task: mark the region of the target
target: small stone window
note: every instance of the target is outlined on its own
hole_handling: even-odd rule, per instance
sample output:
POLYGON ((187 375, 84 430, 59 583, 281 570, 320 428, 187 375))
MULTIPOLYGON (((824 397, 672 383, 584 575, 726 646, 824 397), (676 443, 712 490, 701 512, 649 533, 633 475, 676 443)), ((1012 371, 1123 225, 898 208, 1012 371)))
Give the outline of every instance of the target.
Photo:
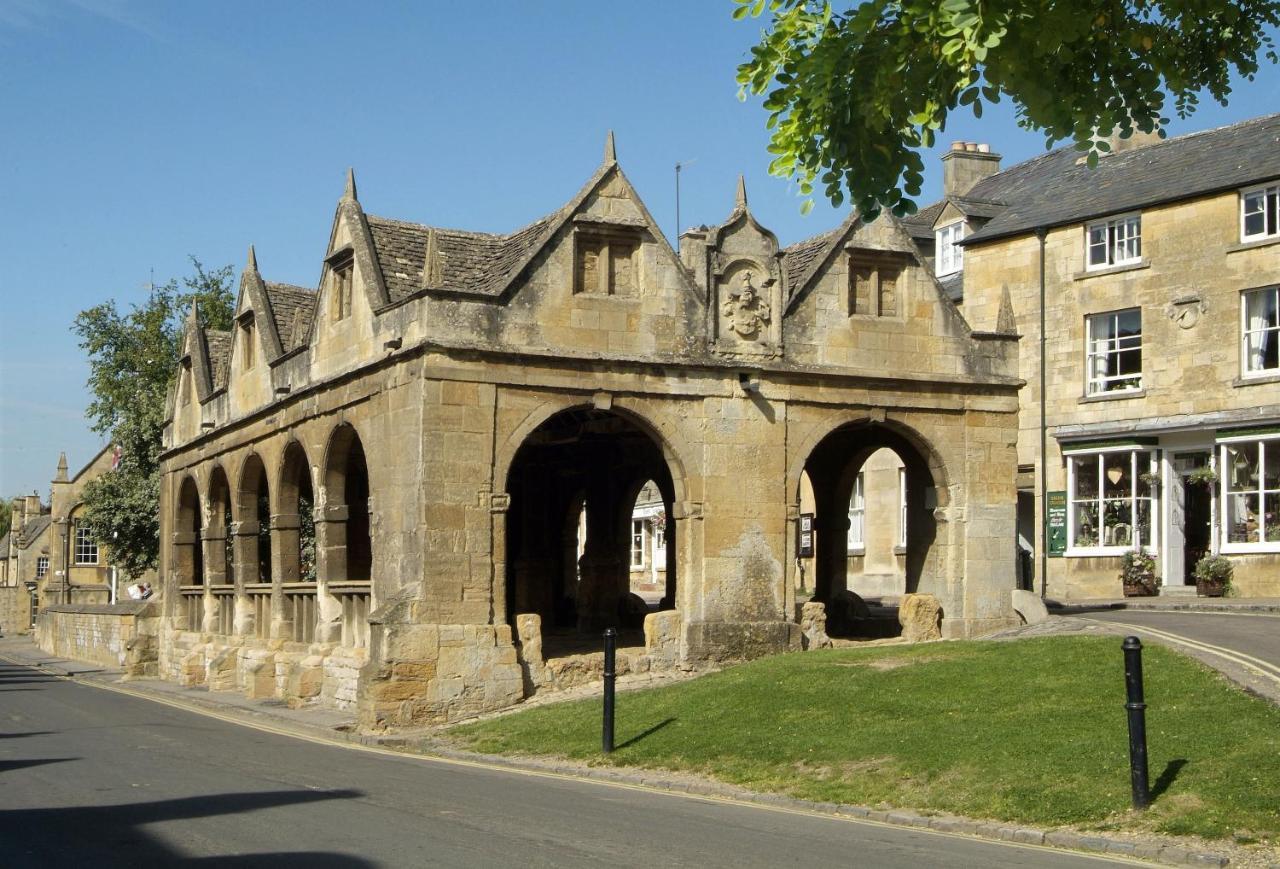
POLYGON ((74 550, 74 564, 79 565, 97 565, 99 561, 99 553, 97 543, 93 536, 92 528, 85 523, 77 521, 75 525, 74 550))
POLYGON ((899 313, 899 289, 902 272, 902 264, 897 258, 856 253, 850 256, 850 280, 848 294, 848 312, 850 316, 858 315, 892 317, 899 313))
POLYGON ((1121 217, 1089 224, 1086 229, 1087 269, 1092 270, 1139 263, 1142 257, 1141 215, 1127 215, 1121 217))
POLYGON ((623 232, 592 231, 579 231, 575 240, 575 294, 586 294, 630 297, 639 295, 638 260, 640 241, 636 235, 623 232))
POLYGON ((40 556, 37 558, 36 569, 36 578, 39 579, 47 576, 49 567, 49 556, 40 556))
POLYGON ((346 256, 332 263, 331 270, 332 275, 330 305, 331 319, 334 323, 343 320, 350 314, 351 310, 354 263, 353 258, 348 251, 346 256))
POLYGON ((1241 211, 1241 241, 1252 241, 1280 237, 1280 184, 1244 191, 1240 194, 1241 211))
POLYGON ((242 366, 243 370, 251 370, 255 363, 256 347, 255 324, 254 319, 250 316, 243 320, 241 324, 240 335, 241 339, 240 346, 242 366))

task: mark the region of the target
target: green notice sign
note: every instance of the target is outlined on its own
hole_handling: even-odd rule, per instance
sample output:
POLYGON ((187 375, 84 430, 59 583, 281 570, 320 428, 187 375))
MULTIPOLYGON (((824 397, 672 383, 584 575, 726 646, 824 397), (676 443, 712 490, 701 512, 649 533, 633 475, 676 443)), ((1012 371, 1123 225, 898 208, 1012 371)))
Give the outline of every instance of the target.
POLYGON ((1064 554, 1067 543, 1067 497, 1065 491, 1052 491, 1047 493, 1046 514, 1046 526, 1047 554, 1051 557, 1059 557, 1064 554))

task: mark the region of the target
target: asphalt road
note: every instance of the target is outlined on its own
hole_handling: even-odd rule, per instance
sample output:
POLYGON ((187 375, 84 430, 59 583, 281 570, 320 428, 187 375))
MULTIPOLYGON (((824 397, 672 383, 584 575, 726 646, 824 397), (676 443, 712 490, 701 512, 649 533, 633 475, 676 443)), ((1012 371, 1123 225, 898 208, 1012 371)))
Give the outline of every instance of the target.
POLYGON ((1280 701, 1280 614, 1218 613, 1174 611, 1110 610, 1089 613, 1081 617, 1129 628, 1146 641, 1163 642, 1190 653, 1264 695, 1280 701))
POLYGON ((870 867, 1075 867, 1115 865, 1120 861, 629 788, 373 752, 275 734, 0 662, 0 860, 6 868, 210 865, 233 867, 510 866, 637 866, 762 867, 824 865, 870 867))

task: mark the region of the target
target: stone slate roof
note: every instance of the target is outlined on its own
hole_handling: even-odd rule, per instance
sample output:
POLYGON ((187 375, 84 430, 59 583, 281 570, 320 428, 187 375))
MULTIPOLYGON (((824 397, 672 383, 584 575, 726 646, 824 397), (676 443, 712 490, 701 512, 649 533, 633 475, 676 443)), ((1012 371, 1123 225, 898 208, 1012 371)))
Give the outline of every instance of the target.
POLYGON ((228 381, 230 357, 232 342, 232 332, 205 328, 204 332, 208 354, 213 390, 224 389, 228 381))
POLYGON ((51 515, 45 514, 28 521, 22 530, 20 538, 23 541, 21 545, 23 549, 29 548, 31 544, 35 542, 40 535, 48 528, 52 521, 51 515))
POLYGON ((1178 137, 1103 157, 1092 171, 1080 158, 1080 153, 1071 148, 1060 149, 1014 166, 978 183, 965 197, 1009 205, 963 243, 970 244, 1027 232, 1041 226, 1050 227, 1235 188, 1280 177, 1280 114, 1273 114, 1240 123, 1178 137))
POLYGON ((947 200, 943 199, 919 210, 916 214, 903 219, 902 224, 909 234, 915 239, 925 239, 930 241, 934 240, 934 232, 933 225, 947 204, 947 200))
POLYGON ((962 270, 953 274, 938 279, 938 283, 942 288, 944 292, 951 301, 958 303, 963 300, 964 286, 964 275, 962 270))
MULTIPOLYGON (((507 236, 434 227, 439 265, 439 289, 487 296, 499 296, 515 276, 513 272, 526 257, 544 243, 560 212, 539 219, 507 236)), ((391 301, 397 301, 421 290, 428 240, 433 227, 370 215, 366 215, 375 250, 391 301)))
POLYGON ((264 281, 268 302, 284 352, 288 352, 301 346, 306 342, 314 316, 317 296, 315 291, 293 285, 264 281))
POLYGON ((829 231, 793 244, 783 249, 781 253, 784 274, 786 282, 784 289, 784 297, 790 299, 801 287, 814 268, 818 267, 825 254, 836 239, 846 231, 847 226, 843 225, 829 231))

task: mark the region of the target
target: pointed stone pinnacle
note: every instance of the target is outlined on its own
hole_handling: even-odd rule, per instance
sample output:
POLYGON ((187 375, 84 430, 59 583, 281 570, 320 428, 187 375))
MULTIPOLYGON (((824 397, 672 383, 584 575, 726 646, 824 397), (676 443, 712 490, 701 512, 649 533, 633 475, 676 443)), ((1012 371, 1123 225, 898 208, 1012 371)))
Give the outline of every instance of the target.
POLYGON ((608 164, 617 162, 615 141, 613 130, 608 130, 606 138, 604 152, 604 163, 608 164))
POLYGON ((738 178, 735 204, 736 208, 743 209, 747 208, 747 197, 744 176, 740 174, 738 178))
POLYGON ((66 481, 68 478, 68 466, 65 452, 61 452, 58 463, 55 481, 66 481))
POLYGON ((349 168, 347 174, 344 192, 342 197, 344 201, 349 201, 358 202, 357 190, 353 167, 349 168))
POLYGON ((191 309, 189 318, 193 322, 198 324, 198 304, 197 300, 193 298, 191 304, 191 309))
POLYGON ((250 244, 245 269, 246 272, 258 273, 258 267, 255 250, 253 244, 250 244))

